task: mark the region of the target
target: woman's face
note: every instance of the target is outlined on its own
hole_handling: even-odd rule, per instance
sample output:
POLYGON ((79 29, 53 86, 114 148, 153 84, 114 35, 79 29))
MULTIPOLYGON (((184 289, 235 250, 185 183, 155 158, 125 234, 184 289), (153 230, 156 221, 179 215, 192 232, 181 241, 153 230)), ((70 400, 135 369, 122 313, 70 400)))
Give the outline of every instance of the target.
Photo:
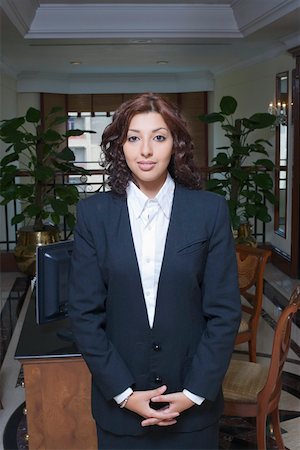
POLYGON ((148 113, 141 113, 134 116, 129 124, 126 140, 123 146, 125 158, 134 180, 141 190, 150 198, 154 198, 166 180, 168 167, 173 150, 173 139, 170 131, 164 120, 160 114, 156 112, 150 112, 148 113))

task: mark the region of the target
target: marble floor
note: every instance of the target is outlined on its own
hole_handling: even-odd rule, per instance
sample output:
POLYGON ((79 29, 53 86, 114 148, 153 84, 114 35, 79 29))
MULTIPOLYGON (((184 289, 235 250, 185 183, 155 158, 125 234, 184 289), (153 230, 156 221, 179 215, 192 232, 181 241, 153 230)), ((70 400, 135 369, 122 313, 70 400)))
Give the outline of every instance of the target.
MULTIPOLYGON (((0 304, 0 397, 3 407, 0 411, 0 450, 14 450, 27 449, 28 447, 25 437, 26 433, 26 418, 22 414, 25 398, 24 388, 22 386, 22 375, 20 363, 14 359, 15 352, 31 293, 30 281, 20 273, 0 273, 1 290, 0 304), (15 444, 11 443, 8 430, 14 424, 15 429, 15 444)), ((287 361, 284 368, 283 387, 280 403, 280 413, 283 439, 287 450, 300 450, 300 312, 292 328, 292 342, 287 361)), ((264 364, 269 364, 275 324, 282 309, 286 304, 291 293, 296 284, 300 284, 300 280, 294 280, 289 278, 269 263, 265 272, 265 293, 263 301, 262 317, 259 327, 257 349, 258 361, 264 364)), ((229 419, 223 418, 221 422, 220 441, 220 449, 255 449, 255 430, 251 421, 244 419, 229 419)), ((233 358, 247 359, 247 344, 241 344, 235 348, 233 358)), ((267 449, 277 449, 269 429, 267 449)))

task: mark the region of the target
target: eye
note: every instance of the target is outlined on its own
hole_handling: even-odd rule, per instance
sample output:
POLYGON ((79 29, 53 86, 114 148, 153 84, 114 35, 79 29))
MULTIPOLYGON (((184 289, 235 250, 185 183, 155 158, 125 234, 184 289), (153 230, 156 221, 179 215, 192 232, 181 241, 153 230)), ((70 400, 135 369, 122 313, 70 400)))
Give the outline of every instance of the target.
POLYGON ((139 140, 140 139, 136 136, 128 136, 127 140, 130 142, 135 142, 139 140))
POLYGON ((154 141, 155 140, 159 142, 162 142, 166 140, 166 137, 162 135, 158 135, 154 137, 154 141))

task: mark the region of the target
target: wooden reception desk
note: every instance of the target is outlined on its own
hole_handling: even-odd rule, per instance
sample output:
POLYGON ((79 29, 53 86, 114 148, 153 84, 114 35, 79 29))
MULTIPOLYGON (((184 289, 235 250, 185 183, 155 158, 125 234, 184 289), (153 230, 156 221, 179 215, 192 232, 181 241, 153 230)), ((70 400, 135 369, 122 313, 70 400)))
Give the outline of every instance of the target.
POLYGON ((35 321, 35 313, 34 296, 31 297, 15 356, 22 364, 24 372, 28 434, 30 450, 97 450, 96 428, 91 413, 90 397, 91 381, 90 374, 84 361, 72 342, 66 341, 58 337, 57 332, 68 325, 68 321, 60 321, 52 324, 42 325, 37 325, 35 321))

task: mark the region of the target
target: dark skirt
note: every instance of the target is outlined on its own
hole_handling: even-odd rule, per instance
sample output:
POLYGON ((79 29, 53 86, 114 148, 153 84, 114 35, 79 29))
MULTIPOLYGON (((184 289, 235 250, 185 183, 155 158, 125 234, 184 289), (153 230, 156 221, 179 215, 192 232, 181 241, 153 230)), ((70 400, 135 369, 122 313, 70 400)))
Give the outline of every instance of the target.
POLYGON ((166 429, 167 427, 162 428, 157 426, 152 428, 149 432, 139 436, 123 435, 116 435, 106 431, 97 426, 98 444, 98 450, 131 450, 135 449, 146 450, 173 450, 177 449, 192 450, 218 450, 219 426, 217 423, 204 429, 196 431, 180 433, 176 432, 171 432, 166 429))

